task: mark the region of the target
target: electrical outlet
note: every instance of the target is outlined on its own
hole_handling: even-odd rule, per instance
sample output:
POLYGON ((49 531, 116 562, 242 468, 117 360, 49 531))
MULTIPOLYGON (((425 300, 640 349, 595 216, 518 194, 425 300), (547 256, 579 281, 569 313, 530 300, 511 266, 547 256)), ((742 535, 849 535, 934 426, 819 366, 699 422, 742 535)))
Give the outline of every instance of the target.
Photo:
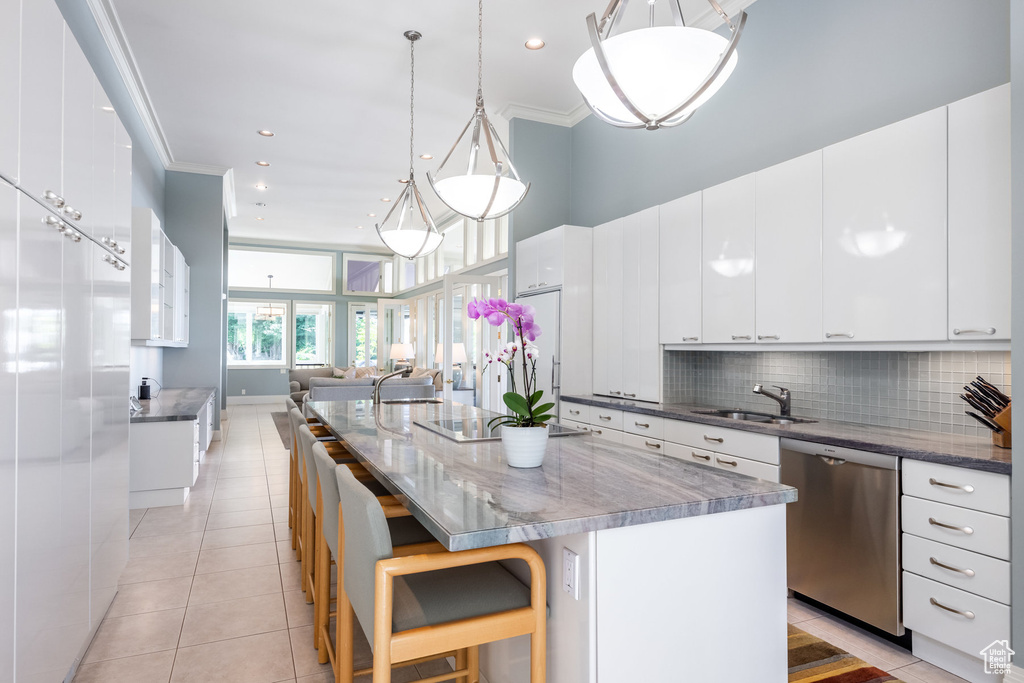
POLYGON ((579 583, 579 566, 578 555, 567 548, 563 548, 563 558, 562 587, 563 591, 569 594, 576 600, 580 600, 579 583))
POLYGON ((241 395, 245 395, 246 394, 246 390, 244 389, 241 390, 241 395))
POLYGON ((287 368, 280 368, 279 374, 283 374, 281 375, 287 374, 288 371, 287 368))

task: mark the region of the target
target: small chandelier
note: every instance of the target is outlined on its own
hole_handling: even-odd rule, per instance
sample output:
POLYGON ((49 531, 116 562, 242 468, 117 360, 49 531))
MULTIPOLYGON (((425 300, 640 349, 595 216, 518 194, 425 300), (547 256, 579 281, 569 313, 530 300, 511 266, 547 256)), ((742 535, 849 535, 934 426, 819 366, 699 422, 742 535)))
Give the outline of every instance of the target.
POLYGON ((402 191, 381 223, 375 225, 379 237, 390 250, 398 255, 411 260, 430 253, 437 249, 443 240, 419 192, 414 179, 413 157, 414 143, 414 91, 415 73, 414 50, 415 42, 423 36, 418 31, 405 31, 404 35, 410 42, 411 74, 410 101, 410 121, 409 176, 402 191))
POLYGON ((482 92, 482 0, 478 0, 478 85, 475 111, 458 138, 433 175, 427 173, 428 180, 441 201, 455 212, 478 221, 493 219, 508 214, 522 201, 529 189, 529 183, 523 183, 515 169, 507 151, 486 114, 482 92), (457 158, 466 160, 452 175, 441 177, 443 171, 471 127, 472 133, 457 158), (482 154, 481 144, 487 147, 482 154))
MULTIPOLYGON (((266 321, 285 316, 285 308, 281 305, 272 303, 264 306, 257 306, 255 319, 266 321)), ((268 276, 268 291, 272 289, 272 280, 274 276, 272 274, 268 276)))
POLYGON ((712 8, 722 17, 732 34, 729 40, 711 31, 685 26, 679 0, 668 0, 674 20, 674 26, 654 26, 654 0, 649 0, 649 27, 611 36, 630 0, 612 0, 599 23, 593 13, 586 18, 592 47, 579 58, 573 67, 573 80, 591 111, 602 121, 623 128, 645 128, 649 130, 679 125, 689 119, 696 109, 712 97, 730 76, 737 63, 736 47, 748 16, 742 10, 734 23, 715 0, 707 0, 712 8))

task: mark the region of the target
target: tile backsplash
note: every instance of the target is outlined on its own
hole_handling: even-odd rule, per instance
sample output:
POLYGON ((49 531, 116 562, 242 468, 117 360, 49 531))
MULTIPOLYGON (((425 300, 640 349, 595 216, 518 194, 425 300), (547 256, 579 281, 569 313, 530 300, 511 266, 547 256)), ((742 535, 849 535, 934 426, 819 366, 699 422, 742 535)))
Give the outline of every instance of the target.
POLYGON ((751 352, 667 351, 664 355, 664 402, 669 403, 696 403, 717 407, 732 407, 777 413, 778 403, 752 393, 753 384, 759 382, 776 393, 775 384, 789 388, 792 396, 792 413, 797 416, 988 437, 989 431, 963 413, 969 406, 958 398, 965 384, 980 375, 1010 395, 1010 352, 824 352, 751 352))

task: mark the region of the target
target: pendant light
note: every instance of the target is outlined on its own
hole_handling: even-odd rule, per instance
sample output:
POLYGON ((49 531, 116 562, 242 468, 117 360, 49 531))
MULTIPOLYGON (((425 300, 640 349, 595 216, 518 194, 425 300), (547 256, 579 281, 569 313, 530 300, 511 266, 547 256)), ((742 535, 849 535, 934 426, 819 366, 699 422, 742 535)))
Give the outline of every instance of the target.
MULTIPOLYGON (((269 304, 262 306, 257 306, 255 319, 266 321, 285 316, 285 310, 283 306, 278 304, 269 304)), ((272 274, 268 276, 268 291, 272 289, 272 280, 274 276, 272 274)))
POLYGON ((414 98, 415 70, 414 45, 422 36, 418 31, 405 31, 404 36, 409 40, 411 68, 410 107, 409 175, 400 194, 382 221, 375 225, 378 234, 384 244, 395 254, 411 260, 432 253, 442 243, 443 237, 439 232, 418 190, 414 177, 413 157, 414 143, 414 98))
POLYGON ((712 97, 730 76, 738 62, 736 48, 746 21, 746 13, 741 11, 734 23, 715 0, 707 0, 732 32, 729 40, 711 31, 685 26, 679 0, 667 0, 673 15, 674 26, 654 26, 654 0, 649 0, 649 27, 612 36, 630 0, 612 0, 599 23, 593 13, 586 18, 592 47, 579 58, 573 67, 573 79, 589 108, 600 119, 617 127, 654 129, 679 125, 689 119, 696 109, 712 97))
POLYGON ((457 213, 478 221, 498 218, 510 212, 522 201, 529 189, 529 183, 523 183, 515 169, 507 151, 486 114, 482 92, 482 18, 483 0, 478 0, 478 85, 475 111, 458 138, 433 175, 427 173, 428 181, 442 202, 457 213), (456 165, 449 176, 441 176, 446 164, 455 156, 456 165), (471 128, 472 131, 465 144, 461 144, 471 128))

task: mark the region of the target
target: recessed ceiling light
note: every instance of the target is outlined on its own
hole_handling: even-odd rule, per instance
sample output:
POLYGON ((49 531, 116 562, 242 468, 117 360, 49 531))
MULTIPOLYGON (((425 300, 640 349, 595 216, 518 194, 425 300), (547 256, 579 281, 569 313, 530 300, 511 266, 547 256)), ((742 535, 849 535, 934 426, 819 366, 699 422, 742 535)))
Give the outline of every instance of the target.
POLYGON ((356 226, 357 229, 364 229, 364 226, 360 225, 356 226))
POLYGON ((266 219, 262 217, 256 217, 255 219, 258 221, 263 221, 266 219))
POLYGON ((255 186, 257 190, 263 191, 268 189, 268 186, 264 184, 258 184, 255 186))
POLYGON ((387 197, 383 197, 379 200, 386 203, 391 201, 391 199, 387 197))
POLYGON ((254 206, 261 207, 261 208, 266 206, 266 204, 262 202, 256 202, 254 206))
POLYGON ((370 217, 376 217, 377 214, 375 213, 368 213, 367 216, 370 217))
POLYGON ((101 110, 105 112, 111 113, 115 111, 113 107, 109 106, 103 106, 102 105, 101 110))
POLYGON ((258 130, 257 133, 262 136, 267 137, 272 137, 276 134, 271 131, 267 130, 258 130))
POLYGON ((268 167, 271 165, 270 162, 264 161, 255 161, 256 165, 263 167, 268 167))
POLYGON ((525 44, 525 48, 532 50, 538 50, 544 47, 545 43, 542 39, 538 38, 532 38, 527 40, 525 44))
POLYGON ((433 155, 431 154, 424 154, 420 155, 421 160, 422 159, 427 160, 433 159, 433 155))

